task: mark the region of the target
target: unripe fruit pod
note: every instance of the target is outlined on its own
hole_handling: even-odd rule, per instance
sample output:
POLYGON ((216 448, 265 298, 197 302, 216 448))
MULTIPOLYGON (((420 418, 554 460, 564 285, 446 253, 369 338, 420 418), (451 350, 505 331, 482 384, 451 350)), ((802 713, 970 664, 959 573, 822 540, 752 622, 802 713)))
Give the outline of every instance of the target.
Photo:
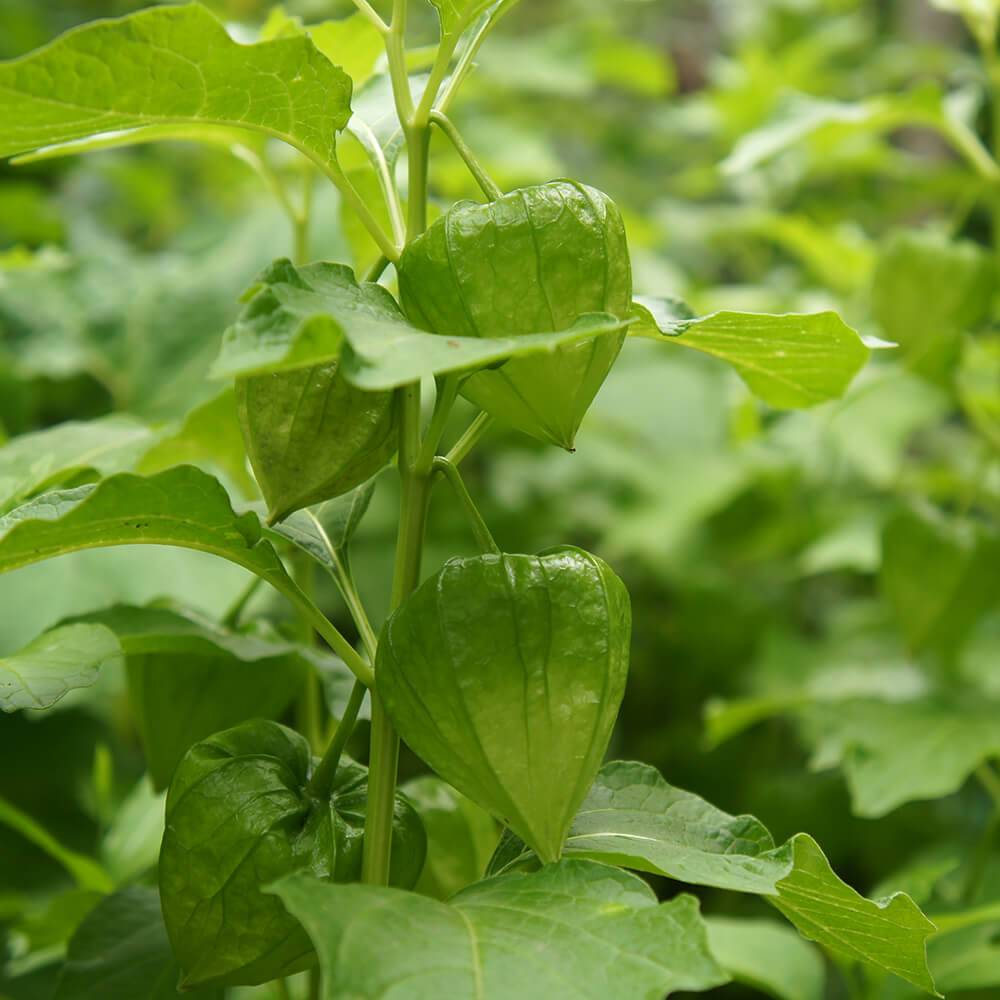
POLYGON ((236 378, 236 396, 239 420, 251 465, 269 509, 269 523, 280 521, 295 510, 344 494, 372 477, 391 459, 398 445, 399 408, 393 391, 367 391, 356 388, 341 377, 336 362, 304 368, 236 378))
MULTIPOLYGON (((561 180, 512 192, 486 204, 459 202, 406 247, 397 266, 401 304, 411 322, 430 331, 450 336, 503 337, 568 329, 582 313, 604 312, 625 319, 631 307, 631 273, 623 223, 615 204, 599 190, 571 181, 561 180)), ((529 434, 571 450, 579 424, 621 349, 626 333, 614 332, 561 346, 552 353, 513 358, 497 369, 477 372, 463 383, 462 394, 491 414, 529 434)))
POLYGON ((492 554, 449 561, 392 614, 384 627, 376 660, 376 685, 388 716, 404 740, 441 776, 512 829, 546 862, 557 859, 573 820, 601 764, 623 696, 627 674, 631 623, 630 601, 623 583, 600 558, 567 546, 538 555, 492 554))

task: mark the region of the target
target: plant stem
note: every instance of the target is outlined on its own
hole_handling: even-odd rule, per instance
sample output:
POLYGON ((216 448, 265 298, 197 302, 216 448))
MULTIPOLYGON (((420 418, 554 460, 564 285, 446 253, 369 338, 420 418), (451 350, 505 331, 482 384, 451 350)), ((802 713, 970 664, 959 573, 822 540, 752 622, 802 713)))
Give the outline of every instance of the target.
POLYGON ((485 412, 481 412, 470 425, 445 457, 452 465, 457 467, 461 462, 471 451, 475 445, 491 424, 493 419, 491 415, 485 412))
POLYGON ((332 786, 344 748, 354 728, 365 693, 367 689, 359 681, 355 681, 348 701, 333 737, 311 777, 306 787, 306 794, 323 801, 329 797, 332 786))
POLYGON ((453 124, 443 113, 435 110, 430 112, 430 121, 438 126, 449 139, 483 192, 489 200, 495 200, 503 196, 503 191, 499 188, 479 161, 453 124))
POLYGON ((283 978, 279 978, 274 981, 279 1000, 291 1000, 290 992, 286 980, 283 978))
MULTIPOLYGON (((399 466, 402 494, 391 604, 393 610, 404 601, 419 581, 421 556, 430 482, 430 473, 422 473, 415 467, 420 450, 420 383, 412 383, 397 390, 401 397, 402 420, 400 433, 399 466)), ((385 712, 377 691, 373 690, 368 792, 362 871, 362 881, 373 884, 388 885, 399 740, 385 712)))
POLYGON ((457 375, 451 374, 438 379, 434 410, 416 461, 416 467, 425 473, 429 472, 451 411, 458 393, 459 379, 457 375))
POLYGON ((377 282, 391 261, 383 254, 375 261, 362 278, 363 282, 377 282))
POLYGON ((258 576, 254 576, 246 587, 223 617, 220 623, 227 628, 234 628, 238 626, 239 620, 248 603, 264 581, 258 576))
POLYGON ((381 34, 385 35, 390 30, 378 13, 366 0, 353 0, 354 5, 357 9, 381 34))
POLYGON ((389 216, 394 239, 398 246, 405 241, 405 222, 403 218, 402 207, 397 189, 380 143, 367 124, 358 119, 352 127, 366 133, 368 139, 363 145, 375 169, 389 216))
POLYGON ((1000 779, 989 762, 983 762, 976 770, 976 776, 990 797, 992 808, 971 863, 963 891, 963 898, 967 903, 973 901, 981 888, 985 877, 997 830, 1000 825, 1000 779))
POLYGON ((436 457, 433 461, 433 470, 444 475, 460 502, 479 545, 484 553, 500 554, 501 550, 495 541, 473 500, 457 468, 444 457, 436 457))
POLYGON ((312 512, 307 509, 303 512, 312 520, 315 528, 332 563, 331 574, 343 597, 364 645, 369 659, 374 661, 377 644, 377 639, 365 609, 359 595, 352 575, 338 552, 332 544, 321 522, 312 512))

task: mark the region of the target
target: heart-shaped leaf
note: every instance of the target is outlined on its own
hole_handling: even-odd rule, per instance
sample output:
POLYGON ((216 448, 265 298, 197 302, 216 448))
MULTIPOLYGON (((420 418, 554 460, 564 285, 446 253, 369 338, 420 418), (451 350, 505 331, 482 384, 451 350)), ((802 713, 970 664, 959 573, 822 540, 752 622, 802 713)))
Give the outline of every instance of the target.
MULTIPOLYGON (((182 971, 182 986, 258 984, 310 966, 315 960, 310 940, 276 897, 261 890, 262 886, 300 869, 325 880, 358 878, 360 870, 360 817, 364 812, 366 769, 347 761, 339 770, 331 800, 317 799, 306 791, 312 762, 308 745, 301 735, 274 722, 255 719, 192 746, 175 772, 167 798, 166 823, 159 868, 161 898, 168 935, 182 971)), ((401 863, 396 871, 408 880, 418 878, 426 843, 419 818, 405 800, 398 800, 395 838, 401 863)))
POLYGON ((376 674, 379 694, 398 732, 439 774, 518 833, 546 862, 557 858, 572 820, 598 770, 612 730, 627 678, 631 617, 626 587, 603 561, 576 548, 562 548, 537 556, 503 554, 451 560, 438 573, 420 586, 386 623, 378 651, 376 674))

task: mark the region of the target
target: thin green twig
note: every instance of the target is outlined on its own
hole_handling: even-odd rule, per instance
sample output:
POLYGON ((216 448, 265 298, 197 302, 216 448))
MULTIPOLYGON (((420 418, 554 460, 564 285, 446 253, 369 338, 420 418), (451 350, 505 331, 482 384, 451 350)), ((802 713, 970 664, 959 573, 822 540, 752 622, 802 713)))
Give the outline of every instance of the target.
POLYGON ((501 550, 494 539, 472 498, 457 468, 444 457, 436 457, 433 462, 433 471, 443 474, 459 501, 480 547, 484 553, 500 554, 501 550))

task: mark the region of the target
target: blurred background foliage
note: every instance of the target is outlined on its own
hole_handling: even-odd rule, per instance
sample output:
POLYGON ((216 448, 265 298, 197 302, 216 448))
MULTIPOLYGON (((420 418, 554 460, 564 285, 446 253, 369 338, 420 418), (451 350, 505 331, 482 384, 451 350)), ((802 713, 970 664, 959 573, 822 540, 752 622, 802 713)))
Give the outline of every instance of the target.
MULTIPOLYGON (((612 754, 651 762, 671 781, 732 812, 753 812, 781 839, 801 829, 813 833, 842 877, 867 894, 905 887, 930 914, 1000 902, 1000 871, 992 843, 1000 783, 990 760, 1000 753, 1000 338, 995 329, 1000 197, 984 151, 1000 143, 990 61, 977 50, 976 26, 943 0, 656 0, 525 0, 501 24, 453 107, 452 118, 504 189, 569 175, 608 191, 626 215, 637 292, 683 297, 700 313, 725 308, 786 312, 834 309, 865 336, 888 340, 842 400, 800 412, 773 412, 756 403, 732 371, 698 354, 640 340, 630 341, 584 424, 572 456, 496 428, 468 461, 468 481, 502 547, 521 552, 567 541, 596 550, 627 580, 636 622, 631 677, 612 754)), ((214 146, 164 143, 0 167, 0 427, 7 438, 77 420, 128 414, 136 427, 183 428, 184 416, 220 391, 203 377, 242 291, 265 262, 292 252, 292 230, 275 196, 247 163, 214 146)), ((43 716, 20 713, 0 719, 0 793, 75 850, 115 859, 125 795, 141 796, 142 754, 121 675, 113 672, 43 716)), ((0 577, 0 653, 10 653, 60 618, 113 604, 169 597, 212 616, 222 615, 246 584, 242 572, 183 551, 86 552, 0 577)), ((0 995, 16 1000, 51 996, 53 959, 93 899, 66 891, 62 869, 11 829, 0 826, 0 919, 11 918, 0 995)), ((984 1000, 1000 991, 1000 920, 933 941, 931 965, 948 997, 984 1000)), ((0 57, 13 58, 79 22, 140 7, 125 0, 0 0, 0 57)), ((394 540, 395 485, 384 475, 354 547, 354 566, 376 621, 384 615, 394 540)), ((377 252, 320 183, 313 194, 309 256, 368 265, 377 252)), ((425 572, 473 548, 457 509, 443 490, 432 508, 425 572)), ((477 190, 439 134, 432 147, 431 196, 442 207, 477 190)), ((268 15, 268 4, 238 0, 209 4, 248 40, 268 15)), ((828 996, 910 998, 909 987, 829 976, 828 996)), ((309 23, 352 14, 345 0, 289 0, 284 11, 309 23)), ((709 914, 767 916, 757 900, 703 891, 709 914)), ((240 496, 247 478, 219 446, 199 458, 240 496)), ((435 25, 430 7, 414 16, 414 42, 432 43, 435 25)), ((743 983, 716 991, 728 1000, 779 993, 743 983)), ((277 153, 273 169, 295 187, 302 166, 277 153)), ((332 589, 320 595, 346 632, 351 626, 332 589)), ((282 607, 263 596, 254 608, 280 622, 282 607)), ((357 95, 377 102, 378 74, 357 95)))

